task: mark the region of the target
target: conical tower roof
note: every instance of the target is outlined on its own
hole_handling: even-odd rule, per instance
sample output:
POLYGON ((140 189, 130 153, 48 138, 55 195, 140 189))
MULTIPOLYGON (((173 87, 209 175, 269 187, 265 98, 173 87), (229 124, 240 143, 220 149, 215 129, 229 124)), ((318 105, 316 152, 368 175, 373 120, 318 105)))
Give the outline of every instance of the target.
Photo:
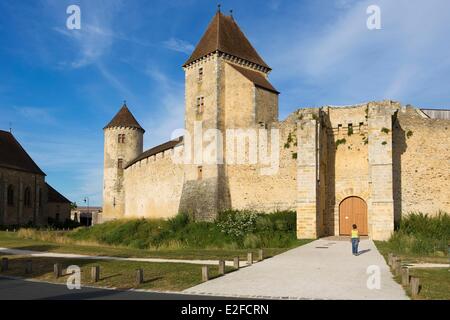
POLYGON ((145 131, 140 125, 127 106, 125 102, 119 111, 109 123, 103 128, 123 127, 134 128, 139 129, 145 132, 145 131))
POLYGON ((210 23, 206 31, 190 57, 185 63, 183 67, 188 65, 197 60, 209 54, 217 51, 223 53, 229 54, 256 64, 270 70, 271 69, 260 56, 251 44, 239 27, 232 16, 227 16, 218 11, 210 23))

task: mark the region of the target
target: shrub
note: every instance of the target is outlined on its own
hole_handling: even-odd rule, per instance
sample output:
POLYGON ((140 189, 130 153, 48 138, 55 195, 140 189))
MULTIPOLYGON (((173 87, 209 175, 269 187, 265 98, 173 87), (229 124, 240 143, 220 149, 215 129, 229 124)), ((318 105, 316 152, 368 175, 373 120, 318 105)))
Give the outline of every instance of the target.
POLYGON ((441 212, 436 216, 431 216, 421 213, 412 213, 404 217, 401 221, 398 228, 391 237, 388 242, 389 246, 394 252, 401 253, 419 255, 443 255, 447 254, 448 241, 450 240, 450 216, 446 213, 441 212))
POLYGON ((254 231, 256 226, 257 214, 253 212, 247 211, 227 211, 222 213, 220 218, 217 224, 220 228, 222 232, 236 239, 240 239, 247 233, 254 231))

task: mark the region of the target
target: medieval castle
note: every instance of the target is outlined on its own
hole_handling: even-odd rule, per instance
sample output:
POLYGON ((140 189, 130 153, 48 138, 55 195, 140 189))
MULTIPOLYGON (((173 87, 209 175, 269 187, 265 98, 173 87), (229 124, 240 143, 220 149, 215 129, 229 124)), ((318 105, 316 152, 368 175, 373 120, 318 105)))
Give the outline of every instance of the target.
POLYGON ((200 220, 213 220, 220 211, 231 208, 270 212, 278 210, 297 210, 297 233, 299 238, 315 238, 326 235, 345 235, 349 233, 351 224, 357 223, 361 232, 377 240, 387 239, 402 215, 414 211, 434 214, 442 210, 450 212, 450 110, 423 110, 391 101, 373 102, 354 106, 310 108, 300 109, 283 121, 278 120, 278 92, 267 78, 271 69, 255 50, 238 26, 233 17, 217 12, 191 56, 183 66, 185 73, 185 135, 143 152, 143 139, 144 131, 125 104, 104 130, 104 166, 103 221, 127 217, 166 218, 183 211, 200 220), (268 141, 267 151, 276 157, 276 170, 267 170, 271 163, 264 162, 260 153, 255 161, 240 162, 221 159, 214 153, 220 161, 174 161, 175 156, 196 155, 198 147, 207 149, 212 140, 220 153, 225 147, 240 151, 249 159, 255 136, 259 147, 268 141), (228 135, 197 141, 191 139, 200 128, 204 132, 227 132, 231 129, 239 129, 247 134, 244 145, 228 135))

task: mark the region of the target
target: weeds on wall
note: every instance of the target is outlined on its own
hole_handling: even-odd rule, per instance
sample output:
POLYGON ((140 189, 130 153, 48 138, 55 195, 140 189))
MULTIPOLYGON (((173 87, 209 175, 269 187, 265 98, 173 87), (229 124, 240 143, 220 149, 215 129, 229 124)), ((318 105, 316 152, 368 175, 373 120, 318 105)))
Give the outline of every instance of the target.
POLYGON ((381 130, 382 133, 389 134, 390 130, 387 128, 385 127, 384 126, 381 130))
POLYGON ((408 130, 406 134, 406 136, 408 139, 412 137, 413 136, 413 132, 410 130, 408 130))
POLYGON ((336 140, 335 145, 336 143, 336 150, 338 149, 339 145, 345 145, 347 141, 346 140, 345 138, 341 139, 336 140))
POLYGON ((349 136, 353 135, 354 131, 353 133, 353 126, 348 126, 348 131, 347 132, 348 136, 349 136))

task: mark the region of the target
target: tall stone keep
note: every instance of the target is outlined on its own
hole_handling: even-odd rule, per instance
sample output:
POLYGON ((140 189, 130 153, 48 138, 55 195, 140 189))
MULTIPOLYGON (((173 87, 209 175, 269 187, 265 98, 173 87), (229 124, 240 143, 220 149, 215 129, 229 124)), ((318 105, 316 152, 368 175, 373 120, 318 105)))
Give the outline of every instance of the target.
POLYGON ((222 151, 225 159, 226 129, 250 129, 267 125, 278 120, 278 91, 268 82, 268 75, 271 70, 250 43, 231 15, 227 16, 218 11, 190 57, 183 66, 185 73, 185 128, 189 136, 184 138, 185 152, 190 152, 192 161, 185 168, 185 178, 179 212, 189 212, 196 220, 213 220, 221 210, 231 208, 226 173, 226 161, 220 161, 222 151), (212 141, 216 143, 217 152, 207 153, 212 141))
POLYGON ((103 192, 103 211, 102 220, 107 221, 123 217, 125 212, 124 168, 128 162, 133 160, 143 152, 143 136, 145 131, 140 125, 130 111, 125 103, 120 110, 104 129, 104 169, 103 192))

